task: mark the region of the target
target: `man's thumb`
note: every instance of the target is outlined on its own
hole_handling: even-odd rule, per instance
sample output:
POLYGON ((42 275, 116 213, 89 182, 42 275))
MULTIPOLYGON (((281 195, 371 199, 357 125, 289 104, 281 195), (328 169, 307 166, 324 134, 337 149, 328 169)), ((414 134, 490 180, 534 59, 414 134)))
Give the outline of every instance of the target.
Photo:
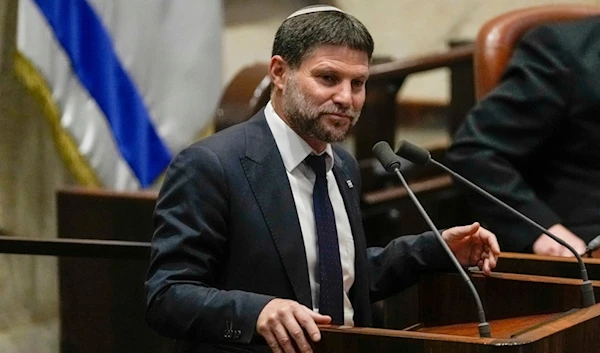
POLYGON ((452 236, 459 237, 463 238, 462 237, 476 233, 480 227, 480 224, 477 222, 471 223, 473 224, 454 227, 450 229, 451 233, 449 234, 452 236))

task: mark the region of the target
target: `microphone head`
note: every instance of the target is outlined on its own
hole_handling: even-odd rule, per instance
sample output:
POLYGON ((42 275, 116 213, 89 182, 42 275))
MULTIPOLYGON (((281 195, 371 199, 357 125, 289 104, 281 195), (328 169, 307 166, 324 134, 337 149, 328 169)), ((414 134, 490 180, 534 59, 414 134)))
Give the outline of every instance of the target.
POLYGON ((419 147, 407 141, 403 140, 397 146, 396 154, 416 164, 421 165, 425 164, 429 162, 431 158, 430 152, 427 150, 419 147))
POLYGON ((387 172, 393 173, 395 169, 400 168, 400 160, 398 156, 394 153, 392 149, 388 143, 384 141, 380 141, 373 146, 372 151, 375 156, 379 161, 387 172))
POLYGON ((588 243, 586 251, 594 251, 600 248, 600 235, 598 236, 597 236, 588 243))

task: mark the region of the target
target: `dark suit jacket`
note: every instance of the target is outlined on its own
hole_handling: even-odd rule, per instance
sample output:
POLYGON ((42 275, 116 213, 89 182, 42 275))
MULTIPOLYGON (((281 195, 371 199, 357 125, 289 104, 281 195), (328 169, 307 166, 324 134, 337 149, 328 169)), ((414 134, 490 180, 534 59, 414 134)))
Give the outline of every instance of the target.
MULTIPOLYGON (((158 199, 155 212, 155 232, 152 243, 152 254, 146 283, 147 297, 147 318, 149 325, 162 334, 186 341, 183 351, 195 351, 215 349, 245 349, 264 350, 265 346, 257 348, 249 344, 265 344, 255 332, 258 315, 266 304, 274 297, 293 299, 308 307, 312 305, 307 265, 302 236, 290 186, 278 149, 262 111, 249 121, 230 128, 190 146, 175 158, 169 168, 158 199)), ((355 281, 349 294, 355 311, 354 321, 357 326, 369 326, 371 322, 370 303, 395 293, 415 282, 422 271, 448 267, 450 263, 433 235, 401 237, 384 248, 366 248, 359 207, 360 181, 357 163, 346 151, 336 146, 334 150, 334 172, 348 213, 355 244, 355 281), (347 180, 352 180, 353 188, 349 187, 347 180)))
MULTIPOLYGON (((468 115, 466 120, 457 133, 447 156, 450 166, 504 201, 532 218, 545 227, 561 222, 587 242, 600 232, 600 17, 593 17, 585 20, 542 26, 525 35, 516 50, 498 87, 481 101, 468 115)), ((471 195, 473 208, 481 222, 496 234, 503 251, 529 251, 540 232, 476 195, 471 195)))

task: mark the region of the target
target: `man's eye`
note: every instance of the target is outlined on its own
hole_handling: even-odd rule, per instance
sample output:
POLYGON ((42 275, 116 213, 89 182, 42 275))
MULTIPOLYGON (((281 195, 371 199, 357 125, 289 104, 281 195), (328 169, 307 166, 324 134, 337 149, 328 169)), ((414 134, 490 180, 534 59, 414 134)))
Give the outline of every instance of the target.
POLYGON ((335 81, 335 77, 330 75, 325 75, 321 76, 322 80, 329 83, 334 83, 335 81))
POLYGON ((352 81, 352 85, 356 88, 360 88, 363 87, 365 82, 364 81, 356 80, 354 81, 352 81))

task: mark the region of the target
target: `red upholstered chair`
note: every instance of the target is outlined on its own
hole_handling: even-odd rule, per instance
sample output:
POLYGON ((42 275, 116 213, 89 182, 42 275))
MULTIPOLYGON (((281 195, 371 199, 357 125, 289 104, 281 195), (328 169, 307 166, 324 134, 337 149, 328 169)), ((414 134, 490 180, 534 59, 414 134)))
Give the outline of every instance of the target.
POLYGON ((567 21, 600 14, 600 7, 591 5, 575 4, 555 4, 519 9, 508 12, 492 19, 485 23, 480 30, 476 41, 474 62, 476 98, 479 100, 494 88, 498 83, 513 52, 514 47, 524 33, 536 26, 553 22, 567 21))

